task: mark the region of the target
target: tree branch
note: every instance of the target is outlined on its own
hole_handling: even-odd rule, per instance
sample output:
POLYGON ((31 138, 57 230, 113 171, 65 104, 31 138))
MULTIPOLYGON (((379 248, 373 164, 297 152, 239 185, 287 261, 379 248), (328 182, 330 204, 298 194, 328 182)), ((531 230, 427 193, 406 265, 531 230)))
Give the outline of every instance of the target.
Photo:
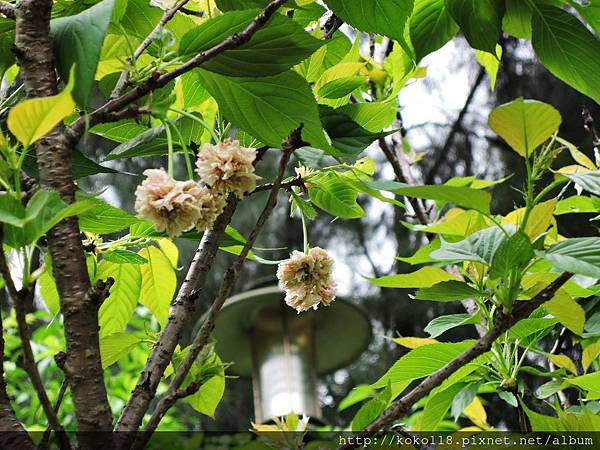
POLYGON ((199 354, 208 342, 210 334, 214 327, 216 317, 238 281, 241 269, 256 240, 276 205, 279 192, 289 159, 295 150, 307 144, 301 140, 302 125, 291 133, 287 140, 282 145, 282 153, 277 176, 274 182, 268 199, 254 227, 251 231, 243 248, 240 253, 225 273, 221 286, 204 320, 200 329, 197 333, 184 360, 177 370, 165 396, 159 402, 154 412, 150 418, 142 436, 136 442, 135 448, 139 449, 143 448, 165 414, 178 398, 176 394, 180 389, 192 366, 199 354))
POLYGON ((1 14, 10 19, 14 19, 16 18, 14 6, 11 4, 4 2, 0 2, 0 14, 1 14))
MULTIPOLYGON (((460 368, 469 363, 490 350, 494 341, 522 319, 526 318, 537 308, 554 297, 555 293, 574 275, 570 273, 562 273, 559 277, 529 301, 520 301, 516 303, 508 314, 498 313, 493 327, 472 346, 446 365, 430 375, 409 392, 397 400, 373 422, 362 431, 360 437, 368 437, 390 426, 392 422, 407 414, 416 402, 428 395, 433 389, 440 385, 450 376, 460 368)), ((354 448, 355 445, 340 446, 338 450, 354 448)))
MULTIPOLYGON (((184 7, 191 0, 182 0, 175 3, 172 7, 165 10, 160 20, 156 26, 135 50, 132 56, 128 58, 128 63, 133 64, 144 52, 160 34, 167 23, 174 17, 176 13, 184 7)), ((122 95, 128 84, 130 72, 126 69, 122 71, 122 72, 110 96, 112 100, 122 95)))
MULTIPOLYGON (((305 187, 304 180, 298 176, 287 182, 282 182, 280 188, 287 191, 291 190, 295 186, 303 188, 305 187)), ((273 189, 274 183, 265 183, 267 184, 259 185, 254 190, 247 195, 251 195, 259 192, 270 191, 273 189)))
MULTIPOLYGON (((112 418, 104 383, 99 347, 97 306, 87 300, 90 284, 77 218, 73 217, 64 220, 47 233, 48 245, 54 271, 60 275, 56 280, 64 322, 64 327, 67 346, 65 368, 75 408, 79 444, 82 449, 103 449, 112 447, 112 436, 108 433, 87 433, 91 431, 106 431, 112 429, 112 418)), ((50 17, 53 0, 21 0, 16 9, 15 53, 19 64, 27 96, 31 98, 51 96, 57 94, 57 83, 52 42, 50 35, 50 17)), ((35 143, 41 187, 58 192, 66 203, 74 203, 75 186, 73 181, 71 156, 74 142, 67 141, 63 127, 59 126, 35 143)))
POLYGON ((26 313, 25 309, 26 297, 30 295, 29 291, 17 291, 10 272, 3 246, 2 231, 0 225, 0 273, 4 281, 9 295, 13 302, 15 309, 18 333, 21 341, 23 350, 22 359, 23 366, 31 382, 46 416, 50 427, 56 432, 59 440, 61 450, 67 450, 71 448, 68 438, 55 413, 45 389, 39 372, 36 365, 31 345, 30 338, 31 334, 26 319, 26 313))
MULTIPOLYGON (((262 28, 275 13, 287 0, 272 0, 265 8, 243 31, 233 35, 211 48, 197 55, 175 69, 162 75, 156 72, 133 89, 116 98, 110 100, 88 116, 88 122, 90 127, 102 122, 106 119, 107 114, 117 112, 151 92, 164 86, 181 75, 199 66, 226 51, 240 46, 248 42, 257 31, 262 28)), ((81 137, 86 128, 86 118, 79 118, 70 127, 69 137, 76 142, 81 137)))
POLYGON ((2 314, 2 310, 0 307, 0 448, 16 448, 26 450, 33 450, 37 448, 18 419, 11 405, 9 397, 6 390, 6 383, 4 377, 4 350, 5 346, 3 329, 2 314))
POLYGON ((442 149, 437 153, 437 157, 428 173, 425 184, 432 184, 436 173, 445 160, 457 134, 462 127, 462 123, 478 89, 484 78, 486 73, 484 68, 480 67, 477 77, 473 84, 465 102, 457 118, 453 124, 442 149))

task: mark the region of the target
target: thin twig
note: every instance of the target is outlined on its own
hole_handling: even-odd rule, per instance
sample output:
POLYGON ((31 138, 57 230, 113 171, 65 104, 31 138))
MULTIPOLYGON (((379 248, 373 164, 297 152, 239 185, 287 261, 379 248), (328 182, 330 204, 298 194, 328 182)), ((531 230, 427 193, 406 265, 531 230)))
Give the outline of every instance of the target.
MULTIPOLYGON (((360 433, 360 437, 367 437, 387 428, 396 420, 406 415, 417 402, 426 396, 435 388, 440 385, 450 376, 459 369, 489 351, 494 341, 519 321, 528 317, 537 308, 554 297, 555 293, 574 275, 570 273, 562 273, 552 283, 530 300, 517 302, 510 312, 506 314, 498 313, 494 324, 490 330, 468 349, 437 371, 430 375, 409 392, 397 400, 383 413, 360 433)), ((337 450, 355 448, 355 445, 342 446, 337 450)))
MULTIPOLYGON (((154 28, 135 50, 132 56, 128 58, 129 65, 135 64, 135 62, 161 33, 164 27, 175 15, 179 11, 191 0, 182 0, 179 2, 174 4, 171 8, 167 8, 164 12, 163 15, 158 23, 154 28)), ((123 94, 129 82, 130 71, 126 69, 122 71, 122 72, 110 96, 112 100, 123 94)))
MULTIPOLYGON (((116 98, 110 100, 90 114, 87 118, 87 123, 91 126, 104 122, 106 115, 120 110, 151 92, 164 86, 171 81, 221 54, 226 51, 240 46, 248 42, 256 32, 262 28, 276 12, 287 0, 273 0, 267 6, 243 31, 233 35, 211 48, 197 55, 175 69, 162 75, 157 71, 133 89, 116 98)), ((82 135, 86 128, 86 118, 78 118, 69 128, 69 137, 76 142, 82 135)))
MULTIPOLYGON (((304 188, 305 186, 304 181, 302 177, 296 177, 291 180, 286 182, 281 183, 280 189, 288 191, 295 187, 299 187, 304 188)), ((258 186, 251 192, 247 195, 251 195, 259 192, 270 191, 273 189, 273 183, 266 183, 258 186)))
POLYGON ((0 273, 4 280, 6 288, 15 308, 18 333, 21 340, 23 352, 22 362, 23 366, 29 377, 50 425, 57 434, 60 446, 62 450, 69 450, 71 447, 67 436, 54 411, 45 389, 35 362, 30 340, 31 334, 26 319, 25 304, 28 296, 32 295, 32 291, 24 290, 20 292, 16 289, 7 261, 3 246, 3 231, 0 226, 0 261, 0 273))
POLYGON ((238 281, 241 270, 246 258, 276 205, 280 187, 291 155, 296 149, 308 144, 301 140, 302 125, 291 133, 287 140, 282 145, 282 154, 279 165, 278 173, 267 201, 255 225, 251 231, 243 248, 226 272, 219 290, 205 318, 190 347, 185 359, 178 368, 165 396, 159 402, 144 429, 144 433, 139 437, 134 448, 139 449, 143 448, 161 420, 176 400, 176 394, 180 389, 197 357, 207 344, 215 323, 215 319, 238 281))
MULTIPOLYGON (((58 413, 68 386, 66 379, 62 382, 58 394, 53 407, 56 414, 58 415, 58 413)), ((42 437, 38 446, 38 450, 43 450, 47 449, 51 431, 51 427, 49 425, 44 432, 42 437)))

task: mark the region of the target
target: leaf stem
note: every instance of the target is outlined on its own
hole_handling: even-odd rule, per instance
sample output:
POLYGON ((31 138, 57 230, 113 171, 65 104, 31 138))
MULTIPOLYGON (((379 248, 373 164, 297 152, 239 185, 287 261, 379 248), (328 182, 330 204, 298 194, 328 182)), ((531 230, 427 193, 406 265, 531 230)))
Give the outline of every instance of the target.
POLYGON ((168 153, 168 173, 170 177, 173 177, 173 161, 174 157, 173 153, 173 140, 171 131, 167 121, 161 120, 166 132, 167 139, 168 153))

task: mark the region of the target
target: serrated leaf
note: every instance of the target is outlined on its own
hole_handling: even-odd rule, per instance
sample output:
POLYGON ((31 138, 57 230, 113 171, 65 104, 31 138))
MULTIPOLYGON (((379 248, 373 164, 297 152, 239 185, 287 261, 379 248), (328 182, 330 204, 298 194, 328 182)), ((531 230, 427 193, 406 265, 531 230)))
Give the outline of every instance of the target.
POLYGON ((394 338, 393 341, 399 345, 406 348, 413 349, 427 345, 438 343, 438 341, 434 339, 430 338, 408 337, 402 337, 398 338, 394 338))
POLYGON ((547 358, 558 367, 563 368, 567 370, 573 374, 577 375, 577 369, 574 362, 567 355, 561 354, 555 355, 557 354, 547 354, 547 358))
POLYGON ((508 277, 511 272, 523 270, 534 256, 533 248, 529 239, 523 232, 518 231, 508 238, 504 240, 497 249, 493 256, 490 274, 490 279, 504 279, 508 277))
POLYGON ((350 428, 353 431, 359 431, 363 429, 376 419, 387 407, 391 399, 392 393, 390 383, 383 390, 363 405, 361 407, 355 415, 351 423, 350 428))
POLYGON ((551 5, 535 4, 533 9, 532 32, 532 42, 534 50, 544 66, 555 76, 600 104, 600 89, 597 76, 600 72, 600 42, 597 37, 584 26, 575 16, 560 8, 551 5))
POLYGON ((100 336, 104 336, 122 332, 130 320, 137 304, 140 293, 141 277, 139 265, 135 264, 122 264, 114 263, 106 260, 99 263, 98 267, 97 278, 101 280, 105 280, 110 276, 116 281, 110 290, 110 294, 100 307, 98 319, 100 327, 100 336))
POLYGON ((489 124, 493 131, 505 140, 511 148, 524 157, 532 155, 535 149, 549 138, 558 130, 562 120, 559 112, 553 107, 545 103, 533 100, 525 100, 521 97, 513 101, 500 106, 490 113, 489 124))
POLYGON ((100 351, 102 363, 102 368, 105 369, 115 363, 130 352, 132 348, 144 341, 140 338, 124 332, 117 332, 100 337, 100 351))
POLYGON ((446 7, 445 0, 416 0, 409 25, 411 41, 415 51, 417 62, 429 54, 437 50, 451 40, 458 31, 459 27, 449 13, 446 7))
POLYGON ((320 121, 316 102, 306 81, 297 73, 289 71, 274 76, 259 78, 237 78, 227 77, 206 71, 199 71, 206 88, 216 100, 222 112, 226 118, 267 145, 277 148, 287 139, 292 130, 303 124, 302 138, 312 146, 327 151, 331 148, 325 138, 320 121))
POLYGON ((440 249, 431 253, 430 257, 436 260, 445 261, 452 261, 456 260, 463 261, 476 261, 487 265, 491 265, 493 256, 498 248, 507 237, 499 227, 495 226, 477 232, 471 235, 467 239, 454 243, 448 242, 442 239, 440 249))
POLYGON ((148 262, 145 258, 134 252, 126 249, 115 249, 101 253, 104 260, 119 264, 129 263, 132 264, 144 264, 148 262))
MULTIPOLYGON (((268 76, 284 72, 308 57, 321 46, 324 42, 308 34, 297 22, 279 14, 274 14, 266 25, 260 28, 247 43, 224 52, 201 65, 203 69, 224 75, 237 77, 268 76)), ((182 39, 179 50, 180 56, 189 57, 207 50, 225 40, 226 38, 242 31, 251 23, 260 12, 260 10, 229 11, 204 22, 199 26, 187 32, 182 39)))
POLYGON ((425 327, 424 331, 428 333, 431 338, 436 338, 445 332, 456 327, 464 325, 477 323, 478 319, 477 315, 471 316, 468 314, 464 313, 462 314, 457 314, 440 316, 434 319, 425 327))
POLYGON ((577 335, 581 335, 583 333, 585 321, 585 312, 579 304, 566 293, 564 289, 560 289, 551 300, 544 304, 544 309, 554 316, 560 323, 577 335))
POLYGON ((9 110, 7 121, 7 125, 10 131, 24 146, 28 146, 47 134, 75 110, 75 104, 72 98, 71 93, 73 89, 74 78, 72 77, 70 81, 61 93, 53 96, 36 98, 24 100, 9 110))
POLYGON ((353 188, 350 184, 345 182, 338 173, 331 171, 326 171, 312 177, 308 183, 308 193, 310 198, 314 205, 326 212, 334 216, 344 218, 357 218, 365 216, 365 212, 357 202, 358 191, 353 188))
POLYGON ((147 307, 148 307, 159 323, 163 328, 167 320, 171 301, 175 292, 177 282, 175 273, 171 262, 163 252, 155 247, 149 247, 138 252, 140 255, 148 260, 147 264, 139 266, 141 274, 140 302, 147 307))

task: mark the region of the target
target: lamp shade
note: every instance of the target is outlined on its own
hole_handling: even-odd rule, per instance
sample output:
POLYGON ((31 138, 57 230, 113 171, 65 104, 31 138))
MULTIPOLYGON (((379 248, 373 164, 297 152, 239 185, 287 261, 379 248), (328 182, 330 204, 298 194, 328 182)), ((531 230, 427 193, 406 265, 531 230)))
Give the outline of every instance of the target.
MULTIPOLYGON (((359 357, 369 344, 372 336, 370 323, 366 314, 359 306, 338 297, 330 306, 308 311, 301 314, 305 320, 310 320, 312 331, 312 341, 314 350, 313 361, 315 373, 319 375, 330 373, 346 366, 359 357)), ((228 299, 219 315, 212 335, 216 340, 216 350, 223 361, 235 363, 227 370, 232 374, 244 377, 253 376, 253 338, 255 330, 265 309, 273 308, 283 304, 285 295, 277 285, 269 285, 239 294, 228 299)), ((290 316, 290 320, 298 316, 294 309, 285 306, 284 313, 290 316)))

